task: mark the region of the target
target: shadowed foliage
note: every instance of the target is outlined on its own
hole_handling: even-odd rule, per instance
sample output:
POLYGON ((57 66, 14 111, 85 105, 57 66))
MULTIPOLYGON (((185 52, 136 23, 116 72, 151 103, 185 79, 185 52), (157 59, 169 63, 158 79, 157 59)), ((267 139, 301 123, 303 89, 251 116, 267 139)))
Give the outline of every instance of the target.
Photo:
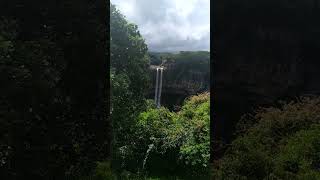
POLYGON ((77 1, 72 0, 62 1, 35 1, 5 0, 0 2, 0 54, 1 100, 0 118, 1 134, 0 138, 1 144, 1 174, 4 179, 64 179, 68 177, 75 178, 81 175, 89 173, 95 166, 95 161, 103 159, 110 156, 109 150, 110 144, 110 125, 108 117, 108 74, 107 69, 108 63, 106 14, 107 4, 103 1, 92 2, 83 0, 77 1))

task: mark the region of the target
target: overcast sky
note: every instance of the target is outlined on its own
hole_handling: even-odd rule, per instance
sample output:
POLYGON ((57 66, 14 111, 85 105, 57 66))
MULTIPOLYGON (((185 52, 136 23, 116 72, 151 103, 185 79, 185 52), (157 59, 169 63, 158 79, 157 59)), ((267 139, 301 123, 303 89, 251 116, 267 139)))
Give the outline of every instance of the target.
POLYGON ((111 3, 116 5, 116 7, 120 10, 122 14, 126 16, 127 20, 138 25, 140 32, 146 41, 147 44, 150 51, 157 51, 161 52, 168 51, 183 51, 210 50, 210 0, 111 0, 111 3))

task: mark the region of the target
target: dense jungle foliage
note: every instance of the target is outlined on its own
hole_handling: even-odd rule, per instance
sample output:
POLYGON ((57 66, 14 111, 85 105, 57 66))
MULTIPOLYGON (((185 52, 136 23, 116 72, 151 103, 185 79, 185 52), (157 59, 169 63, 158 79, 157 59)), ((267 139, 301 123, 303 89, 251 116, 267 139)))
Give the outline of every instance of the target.
POLYGON ((111 82, 111 116, 113 128, 112 151, 112 161, 110 167, 109 162, 103 162, 96 168, 104 167, 109 170, 110 174, 106 174, 105 178, 111 178, 111 173, 113 178, 136 179, 150 177, 165 179, 168 178, 175 179, 184 178, 208 178, 209 170, 208 164, 209 158, 209 92, 188 98, 180 111, 176 113, 169 111, 166 107, 156 108, 153 101, 145 99, 145 92, 152 83, 148 74, 150 62, 147 45, 140 34, 136 25, 128 22, 122 14, 118 11, 114 5, 111 5, 110 20, 110 30, 111 82))
POLYGON ((119 178, 126 179, 201 179, 208 179, 210 171, 209 163, 210 154, 209 150, 210 146, 209 136, 210 110, 210 93, 205 93, 189 97, 185 102, 180 112, 170 112, 166 107, 156 108, 152 100, 148 100, 146 110, 140 113, 134 120, 135 124, 133 126, 134 131, 131 135, 131 143, 121 142, 123 145, 117 149, 120 155, 113 157, 115 162, 120 161, 120 167, 111 167, 110 162, 99 162, 94 177, 102 179, 115 179, 119 178))
POLYGON ((106 34, 108 30, 105 23, 106 17, 101 15, 101 11, 107 5, 97 2, 77 1, 48 4, 39 2, 27 3, 19 2, 14 1, 1 1, 0 34, 0 73, 1 83, 0 126, 1 130, 0 143, 0 172, 3 179, 109 179, 113 178, 128 179, 143 179, 147 176, 151 179, 176 178, 188 174, 194 177, 208 171, 208 155, 209 94, 204 94, 193 97, 186 101, 184 109, 177 113, 173 113, 163 107, 156 109, 152 101, 145 99, 145 91, 151 83, 147 73, 150 59, 147 46, 140 34, 136 25, 127 22, 114 6, 110 6, 110 52, 111 64, 110 72, 106 71, 108 67, 106 34), (111 82, 111 92, 109 100, 107 87, 109 78, 111 82), (171 165, 157 170, 161 161, 171 165), (110 99, 111 106, 110 119, 108 114, 110 99), (111 137, 111 120, 113 132, 111 137))
POLYGON ((284 103, 279 107, 273 107, 260 109, 256 114, 248 115, 243 116, 238 125, 237 137, 229 146, 224 156, 218 161, 214 162, 213 175, 214 179, 277 179, 292 180, 299 179, 308 180, 320 178, 320 140, 320 97, 303 97, 289 103, 284 103))

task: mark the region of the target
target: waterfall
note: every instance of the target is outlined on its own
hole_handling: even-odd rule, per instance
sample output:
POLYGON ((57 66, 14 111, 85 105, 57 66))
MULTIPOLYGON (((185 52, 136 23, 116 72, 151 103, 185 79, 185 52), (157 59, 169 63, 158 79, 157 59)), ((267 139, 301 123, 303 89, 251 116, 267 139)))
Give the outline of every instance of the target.
POLYGON ((164 68, 157 68, 156 71, 157 69, 156 76, 156 81, 155 94, 155 98, 154 96, 155 103, 158 109, 160 106, 160 101, 161 97, 162 85, 163 69, 164 68), (159 83, 159 78, 160 78, 160 82, 159 83), (159 76, 160 73, 160 77, 159 76), (160 72, 159 71, 160 69, 160 72))
POLYGON ((158 93, 158 80, 159 76, 158 78, 159 74, 159 68, 155 69, 157 70, 156 73, 156 83, 155 92, 155 96, 154 100, 156 105, 157 105, 158 93))
POLYGON ((143 161, 143 169, 145 169, 145 165, 148 158, 149 154, 154 147, 154 144, 150 144, 149 146, 148 144, 148 148, 147 151, 145 155, 145 157, 143 161))
POLYGON ((159 109, 160 105, 161 96, 162 86, 162 82, 163 72, 163 68, 160 68, 160 78, 159 93, 158 102, 157 106, 159 109))

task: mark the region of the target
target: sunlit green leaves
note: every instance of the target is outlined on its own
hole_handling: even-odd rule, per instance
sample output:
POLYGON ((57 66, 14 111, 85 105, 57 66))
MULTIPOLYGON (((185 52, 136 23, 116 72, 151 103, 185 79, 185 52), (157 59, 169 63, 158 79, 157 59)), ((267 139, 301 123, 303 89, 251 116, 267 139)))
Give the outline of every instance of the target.
POLYGON ((147 160, 147 164, 150 166, 154 166, 155 161, 152 157, 159 155, 164 159, 168 158, 173 167, 175 165, 191 170, 189 173, 194 174, 198 174, 200 172, 205 172, 208 168, 208 164, 210 156, 209 148, 210 148, 209 128, 210 116, 210 105, 209 101, 210 97, 209 93, 206 93, 193 96, 186 100, 185 103, 180 112, 174 113, 163 107, 158 109, 154 107, 149 108, 147 111, 141 113, 138 118, 137 136, 145 141, 140 142, 140 152, 144 153, 148 150, 148 145, 152 144, 155 146, 151 156, 147 160), (174 159, 167 157, 168 154, 174 154, 174 159))
MULTIPOLYGON (((145 108, 146 101, 144 95, 149 83, 147 73, 149 61, 147 54, 147 46, 139 33, 137 25, 128 22, 125 18, 114 5, 111 5, 110 10, 110 58, 111 70, 110 74, 111 80, 111 118, 113 126, 113 153, 114 167, 119 168, 129 167, 130 161, 135 161, 133 152, 135 144, 136 118, 145 108)), ((132 168, 136 168, 135 164, 132 168)))

